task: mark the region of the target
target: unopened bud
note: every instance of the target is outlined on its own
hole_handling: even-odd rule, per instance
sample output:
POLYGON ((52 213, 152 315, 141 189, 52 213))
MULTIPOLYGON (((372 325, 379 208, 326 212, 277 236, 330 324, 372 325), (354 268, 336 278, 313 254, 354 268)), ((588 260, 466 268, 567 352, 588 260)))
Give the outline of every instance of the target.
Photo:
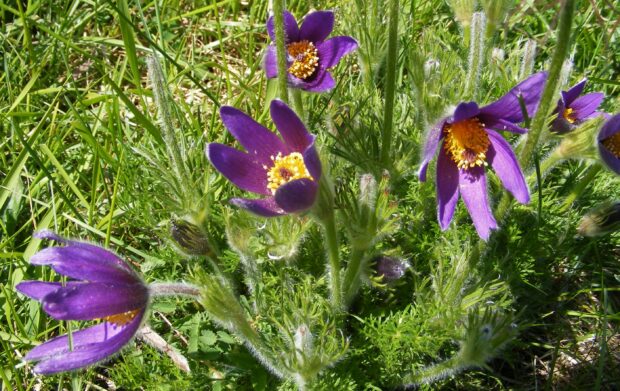
POLYGON ((581 220, 577 230, 580 235, 586 237, 594 237, 606 235, 614 232, 620 229, 620 201, 614 201, 605 203, 589 211, 581 220))
POLYGON ((359 199, 360 203, 372 208, 374 205, 376 199, 377 189, 377 182, 372 174, 363 174, 360 178, 360 192, 359 199))
POLYGON ((396 281, 401 278, 405 275, 406 271, 410 266, 407 262, 402 260, 398 258, 381 255, 373 259, 374 269, 377 277, 382 277, 382 282, 389 283, 396 281))
POLYGON ((499 48, 493 48, 491 56, 494 62, 500 63, 504 61, 505 59, 505 52, 503 49, 499 48))
POLYGON ((307 325, 303 324, 296 329, 294 336, 294 343, 296 351, 297 360, 301 363, 312 355, 313 347, 313 337, 311 332, 307 325))
POLYGON ((206 234, 198 226, 183 219, 174 219, 171 224, 170 233, 176 243, 182 251, 190 255, 204 256, 210 254, 211 251, 206 234))
POLYGON ((440 66, 440 62, 435 59, 431 58, 424 62, 423 68, 425 77, 429 77, 438 71, 440 66))

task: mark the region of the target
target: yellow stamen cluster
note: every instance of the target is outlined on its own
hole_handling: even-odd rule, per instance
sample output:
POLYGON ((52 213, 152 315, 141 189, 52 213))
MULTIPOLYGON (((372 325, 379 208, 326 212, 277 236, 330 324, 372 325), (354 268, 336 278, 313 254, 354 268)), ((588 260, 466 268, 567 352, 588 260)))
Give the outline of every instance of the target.
POLYGON ((448 154, 460 169, 472 168, 476 166, 486 166, 486 153, 490 144, 489 138, 478 118, 473 118, 446 125, 445 130, 446 133, 444 147, 448 154))
POLYGON ((575 114, 572 108, 566 108, 563 113, 563 118, 567 121, 572 124, 576 121, 575 114))
POLYGON ((117 326, 121 326, 126 324, 133 320, 138 314, 141 311, 139 310, 134 310, 126 312, 105 317, 102 319, 117 326))
POLYGON ((293 180, 305 178, 314 180, 307 169, 301 154, 297 152, 284 156, 280 153, 276 156, 270 156, 273 163, 273 167, 262 166, 267 170, 268 186, 273 195, 279 187, 293 180))
POLYGON ((287 50, 290 57, 292 57, 293 61, 288 70, 289 73, 298 78, 304 80, 312 76, 318 66, 319 60, 318 51, 312 42, 306 40, 294 42, 287 45, 287 50))
POLYGON ((602 143, 607 150, 612 153, 615 157, 620 158, 620 132, 619 132, 603 140, 602 143))

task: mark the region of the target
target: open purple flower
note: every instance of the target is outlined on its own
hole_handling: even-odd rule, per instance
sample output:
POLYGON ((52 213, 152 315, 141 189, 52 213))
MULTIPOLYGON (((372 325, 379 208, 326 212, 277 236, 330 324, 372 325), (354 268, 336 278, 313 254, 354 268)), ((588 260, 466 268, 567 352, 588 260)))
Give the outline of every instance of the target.
POLYGON ((595 116, 603 114, 603 113, 596 111, 604 98, 604 94, 599 92, 594 92, 580 96, 586 86, 587 78, 583 80, 568 90, 561 92, 561 98, 558 102, 555 112, 557 116, 552 125, 552 129, 558 133, 565 133, 570 131, 583 122, 595 116))
POLYGON ((488 239, 491 230, 497 228, 497 223, 491 211, 487 195, 485 167, 490 164, 506 189, 521 203, 529 203, 529 192, 522 172, 510 145, 496 130, 504 130, 519 134, 524 134, 527 130, 516 125, 524 120, 520 99, 524 104, 529 117, 533 116, 538 106, 543 87, 547 76, 544 71, 531 76, 516 86, 499 100, 481 108, 474 102, 462 102, 456 108, 452 116, 444 118, 430 130, 423 152, 423 159, 419 172, 420 180, 425 181, 428 164, 435 154, 439 145, 436 175, 438 210, 438 219, 442 230, 447 229, 452 219, 460 193, 470 214, 479 236, 484 239, 488 239))
POLYGON ((141 278, 121 259, 110 251, 91 244, 66 240, 49 231, 44 231, 34 235, 35 237, 57 241, 68 244, 63 247, 49 247, 33 255, 30 260, 33 265, 49 265, 58 273, 72 279, 64 283, 37 281, 23 281, 15 287, 18 291, 42 303, 44 311, 57 320, 90 320, 101 319, 103 322, 71 334, 73 349, 70 348, 68 335, 56 337, 32 349, 25 357, 25 361, 39 361, 33 371, 42 374, 50 374, 82 368, 103 360, 117 352, 131 340, 141 325, 149 300, 149 290, 141 278))
POLYGON ((597 137, 599 152, 603 160, 608 167, 616 173, 620 175, 620 114, 616 114, 607 120, 602 127, 597 137))
POLYGON ((220 115, 225 126, 244 148, 248 152, 243 152, 231 147, 216 143, 208 143, 206 153, 208 158, 215 168, 239 188, 265 196, 260 199, 233 198, 230 203, 262 216, 271 217, 302 211, 310 208, 315 203, 321 172, 321 165, 314 143, 315 137, 308 132, 300 119, 286 104, 279 100, 272 100, 270 107, 271 117, 282 137, 280 138, 244 113, 232 107, 225 106, 220 109, 220 115))
MULTIPOLYGON (((333 30, 334 22, 334 14, 330 11, 317 11, 306 15, 300 27, 292 14, 286 11, 283 13, 288 75, 289 84, 294 87, 313 92, 320 92, 332 89, 336 84, 328 69, 337 65, 341 58, 357 48, 358 44, 351 36, 339 36, 326 39, 333 30)), ((273 44, 268 47, 265 62, 265 69, 268 78, 275 78, 278 74, 276 48, 273 44)), ((275 42, 274 19, 272 15, 267 22, 267 29, 273 43, 275 42)))

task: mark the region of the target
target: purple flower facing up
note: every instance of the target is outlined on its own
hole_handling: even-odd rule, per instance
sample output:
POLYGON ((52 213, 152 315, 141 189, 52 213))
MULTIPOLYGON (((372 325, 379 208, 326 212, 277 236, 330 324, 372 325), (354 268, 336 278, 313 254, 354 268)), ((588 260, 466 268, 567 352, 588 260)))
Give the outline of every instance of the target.
POLYGON ((280 138, 244 113, 232 107, 225 106, 220 109, 220 115, 225 126, 246 150, 246 153, 219 143, 208 143, 206 153, 213 166, 232 182, 241 189, 266 196, 260 199, 233 198, 230 203, 262 216, 271 217, 307 210, 314 204, 321 175, 321 165, 314 143, 315 137, 308 132, 300 119, 286 104, 279 100, 272 100, 270 108, 271 117, 282 137, 280 138))
POLYGON ((570 131, 583 122, 595 116, 604 114, 601 112, 596 111, 604 98, 604 94, 599 92, 594 92, 580 96, 584 89, 587 79, 583 80, 568 90, 561 92, 561 98, 558 102, 555 112, 557 116, 552 125, 552 129, 558 133, 565 133, 570 131))
MULTIPOLYGON (((342 57, 357 48, 358 44, 351 36, 339 36, 327 39, 334 27, 334 14, 330 11, 317 11, 306 15, 300 27, 292 14, 286 11, 283 14, 284 23, 285 41, 287 56, 288 81, 291 86, 313 92, 321 92, 331 89, 336 85, 328 69, 337 65, 342 57)), ((276 48, 273 44, 268 47, 265 62, 265 69, 268 78, 275 78, 278 74, 276 48)), ((272 42, 275 42, 274 19, 272 15, 267 22, 267 29, 272 42)))
POLYGON ((29 261, 35 265, 48 265, 58 273, 72 279, 65 283, 37 281, 24 281, 15 286, 18 291, 42 303, 44 311, 57 320, 104 320, 99 324, 72 333, 73 350, 70 348, 68 335, 59 336, 35 347, 25 357, 25 361, 39 361, 33 371, 42 374, 50 374, 82 368, 103 360, 117 352, 131 340, 141 325, 149 300, 149 290, 141 278, 121 259, 110 251, 91 244, 66 240, 49 231, 44 231, 34 235, 38 238, 53 240, 68 244, 63 247, 49 247, 33 255, 29 261))
POLYGON ((423 159, 419 173, 420 181, 425 181, 428 164, 435 154, 439 145, 436 175, 438 210, 438 220, 442 230, 447 229, 452 219, 459 196, 462 197, 480 237, 487 240, 491 230, 498 227, 490 208, 487 194, 485 169, 488 165, 492 167, 506 189, 521 203, 529 203, 529 192, 522 172, 510 145, 496 130, 504 130, 523 135, 527 130, 516 125, 524 120, 520 99, 524 102, 528 115, 532 117, 537 108, 547 75, 544 71, 531 76, 516 86, 499 100, 483 107, 474 102, 462 102, 456 108, 453 115, 442 119, 430 132, 423 151, 423 159))
POLYGON ((613 115, 603 125, 597 137, 599 152, 606 165, 617 174, 620 175, 620 114, 613 115))

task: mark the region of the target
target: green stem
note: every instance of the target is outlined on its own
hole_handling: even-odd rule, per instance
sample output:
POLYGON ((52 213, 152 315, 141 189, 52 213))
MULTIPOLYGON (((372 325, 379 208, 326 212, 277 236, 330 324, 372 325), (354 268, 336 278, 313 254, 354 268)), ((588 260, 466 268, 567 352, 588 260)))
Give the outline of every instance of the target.
POLYGON ((486 17, 484 13, 480 12, 473 13, 471 24, 468 63, 468 73, 466 79, 465 91, 470 100, 476 100, 476 96, 478 91, 478 82, 481 68, 484 62, 485 45, 484 30, 486 23, 486 17))
POLYGON ((323 220, 323 225, 325 232, 329 260, 330 272, 330 278, 331 298, 334 308, 338 311, 343 310, 340 269, 339 245, 338 236, 333 210, 332 213, 323 220))
POLYGON ((540 104, 532 122, 532 126, 529 132, 523 149, 520 158, 521 167, 529 167, 530 161, 542 133, 546 127, 548 116, 556 101, 556 92, 564 60, 568 54, 575 0, 566 0, 560 14, 559 29, 557 39, 557 46, 552 59, 547 81, 544 88, 540 104))
POLYGON ((288 77, 286 54, 284 24, 283 12, 285 8, 284 4, 284 0, 273 0, 274 24, 276 43, 277 64, 278 72, 278 87, 280 98, 284 103, 288 104, 289 101, 288 96, 288 91, 287 87, 288 83, 287 77, 288 77))
POLYGON ((405 377, 407 383, 406 387, 415 385, 430 384, 435 382, 455 375, 471 368, 477 367, 477 365, 465 362, 464 363, 458 354, 457 355, 445 361, 422 369, 405 377))
POLYGON ((603 167, 599 164, 595 164, 587 169, 586 174, 573 188, 570 193, 565 200, 561 208, 562 212, 563 211, 567 210, 572 204, 583 192, 589 184, 596 176, 603 167))
POLYGON ((290 89, 290 92, 293 98, 293 102, 294 108, 297 114, 304 123, 305 121, 305 113, 303 105, 302 94, 301 89, 290 89))
POLYGON ((394 102, 396 85, 396 68, 398 53, 398 34, 399 0, 391 0, 390 9, 388 48, 386 74, 384 118, 381 151, 381 160, 385 167, 389 166, 390 153, 392 137, 393 123, 394 102))
POLYGON ((362 264, 364 259, 364 251, 359 249, 353 249, 348 263, 346 269, 343 283, 344 301, 345 308, 349 306, 355 297, 360 287, 360 280, 362 268, 362 264))

